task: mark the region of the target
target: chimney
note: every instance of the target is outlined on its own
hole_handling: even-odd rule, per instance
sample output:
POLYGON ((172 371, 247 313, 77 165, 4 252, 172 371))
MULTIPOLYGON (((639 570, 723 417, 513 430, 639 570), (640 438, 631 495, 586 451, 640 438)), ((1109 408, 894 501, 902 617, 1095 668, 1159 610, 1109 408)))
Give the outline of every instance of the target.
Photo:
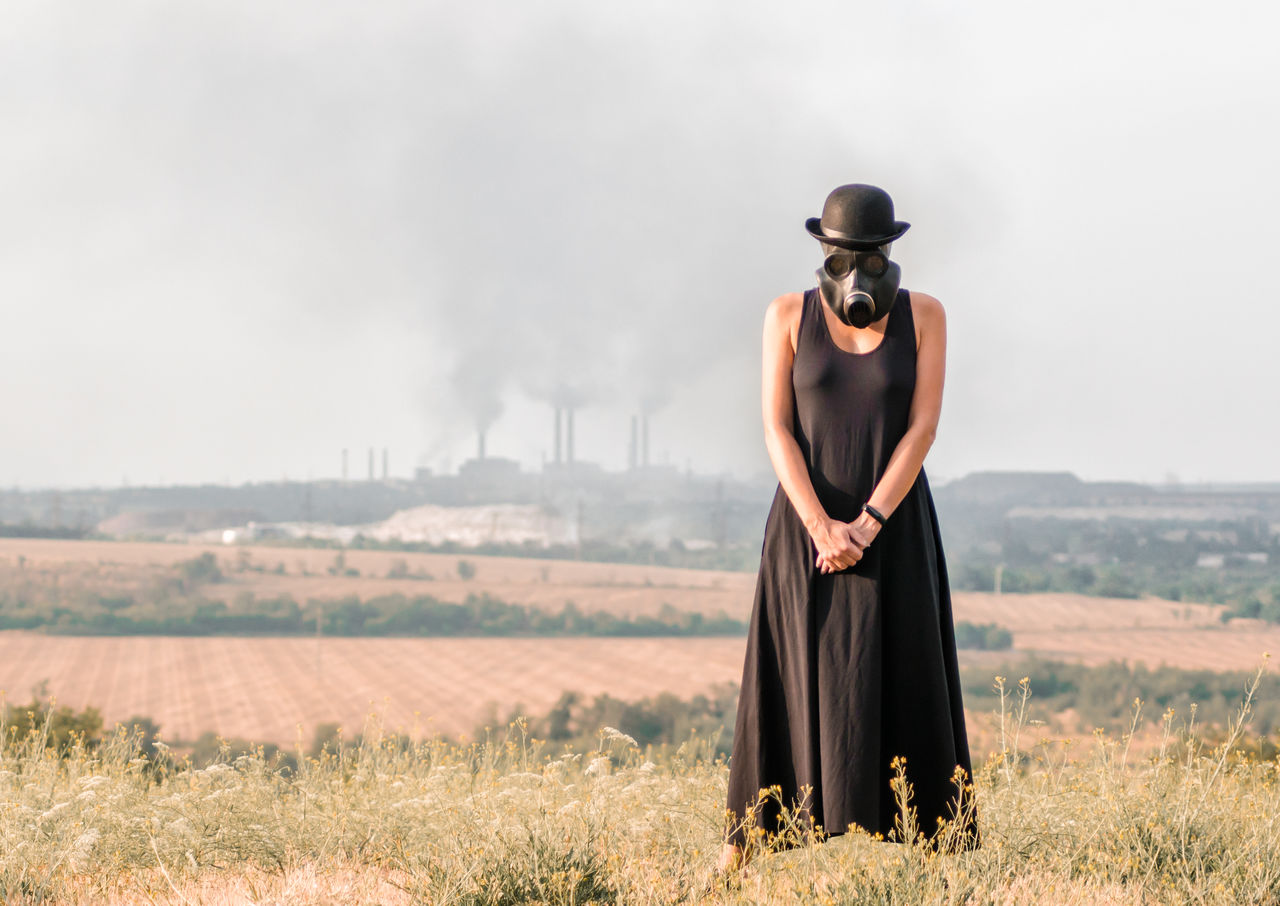
POLYGON ((633 470, 637 467, 638 459, 638 417, 632 414, 631 421, 631 427, 630 440, 628 454, 628 469, 633 470))
POLYGON ((478 434, 478 438, 477 459, 481 460, 485 460, 485 431, 479 429, 478 434))
POLYGON ((641 463, 644 467, 648 467, 650 463, 649 456, 649 417, 647 411, 641 415, 641 463))
POLYGON ((566 430, 566 462, 571 465, 574 461, 574 409, 571 407, 567 409, 566 430))
POLYGON ((561 407, 557 405, 555 408, 554 425, 554 463, 558 466, 562 461, 562 449, 561 445, 562 427, 562 416, 561 407))

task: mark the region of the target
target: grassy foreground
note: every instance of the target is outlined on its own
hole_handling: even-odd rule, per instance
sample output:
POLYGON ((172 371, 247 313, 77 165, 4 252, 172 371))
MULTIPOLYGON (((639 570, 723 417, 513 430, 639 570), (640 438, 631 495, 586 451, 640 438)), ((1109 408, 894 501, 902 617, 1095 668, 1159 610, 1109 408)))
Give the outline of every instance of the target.
POLYGON ((1132 727, 1115 739, 1099 730, 1088 745, 1047 737, 1030 747, 1029 686, 997 679, 1000 750, 982 762, 975 779, 983 847, 957 855, 937 855, 925 846, 880 842, 859 832, 814 845, 758 854, 735 884, 707 889, 723 829, 727 768, 723 758, 709 758, 713 741, 693 738, 675 750, 641 752, 623 733, 603 727, 594 752, 551 753, 517 722, 498 740, 461 746, 380 734, 373 718, 359 746, 302 758, 297 773, 276 771, 260 757, 244 756, 200 770, 174 769, 142 756, 141 738, 121 727, 93 753, 78 745, 59 756, 37 732, 20 741, 9 732, 0 747, 0 890, 5 903, 512 904, 826 903, 835 904, 1137 903, 1280 904, 1280 763, 1245 756, 1242 744, 1260 669, 1215 745, 1208 745, 1194 715, 1165 714, 1149 752, 1132 745, 1142 706, 1136 701, 1132 727))

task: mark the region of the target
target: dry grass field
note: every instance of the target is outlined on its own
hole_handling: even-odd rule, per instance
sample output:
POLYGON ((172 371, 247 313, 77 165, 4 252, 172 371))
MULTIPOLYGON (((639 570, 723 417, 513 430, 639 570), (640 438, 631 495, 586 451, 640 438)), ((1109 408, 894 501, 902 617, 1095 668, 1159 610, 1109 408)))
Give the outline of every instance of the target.
MULTIPOLYGON (((457 639, 61 637, 32 632, 0 631, 0 686, 10 703, 25 702, 33 686, 45 678, 61 705, 99 707, 108 723, 140 714, 158 720, 167 738, 191 738, 205 730, 290 745, 300 730, 307 740, 319 722, 338 721, 353 735, 375 709, 389 726, 418 734, 468 732, 497 705, 499 718, 518 701, 535 713, 545 711, 566 688, 632 699, 668 690, 685 697, 741 675, 743 638, 471 638, 457 639)), ((363 598, 392 591, 459 601, 469 592, 487 592, 509 602, 558 608, 571 599, 584 609, 648 614, 668 603, 679 608, 747 617, 756 578, 749 574, 626 565, 374 551, 346 551, 344 564, 360 576, 330 576, 334 550, 2 539, 0 543, 0 584, 19 572, 53 582, 127 588, 147 574, 211 550, 218 557, 228 580, 207 586, 207 593, 230 597, 247 590, 262 595, 287 592, 299 600, 355 594, 363 598), (475 564, 475 578, 463 582, 456 573, 459 558, 475 564), (388 572, 405 571, 427 578, 387 578, 388 572), (284 564, 284 575, 256 570, 284 564)), ((1253 669, 1264 650, 1280 651, 1280 627, 1240 620, 1221 625, 1216 606, 1149 600, 1112 600, 1073 595, 1004 595, 957 593, 954 602, 956 620, 998 623, 1014 632, 1014 652, 960 652, 963 664, 994 664, 1030 652, 1093 664, 1115 659, 1213 669, 1253 669)))
POLYGON ((725 828, 727 763, 696 738, 671 751, 642 751, 622 732, 604 729, 593 752, 562 753, 512 727, 487 745, 450 746, 430 741, 407 747, 371 732, 358 748, 303 759, 285 772, 250 754, 194 770, 163 764, 152 776, 134 738, 117 732, 93 753, 76 746, 64 758, 48 757, 41 728, 22 739, 0 741, 0 900, 13 906, 86 906, 376 903, 433 906, 498 906, 502 904, 626 904, 630 906, 785 904, 1009 904, 1266 906, 1280 902, 1280 827, 1274 809, 1280 777, 1275 759, 1237 759, 1241 721, 1215 746, 1166 714, 1152 752, 1134 752, 1129 736, 1096 735, 1075 758, 1066 758, 1066 739, 1038 746, 1016 706, 999 725, 1002 746, 974 764, 973 789, 981 846, 961 847, 954 824, 938 828, 937 850, 916 834, 935 830, 911 808, 909 763, 890 785, 901 819, 887 843, 852 824, 845 835, 822 842, 796 814, 784 816, 780 851, 763 852, 761 835, 748 835, 748 867, 719 883, 711 876, 725 828))

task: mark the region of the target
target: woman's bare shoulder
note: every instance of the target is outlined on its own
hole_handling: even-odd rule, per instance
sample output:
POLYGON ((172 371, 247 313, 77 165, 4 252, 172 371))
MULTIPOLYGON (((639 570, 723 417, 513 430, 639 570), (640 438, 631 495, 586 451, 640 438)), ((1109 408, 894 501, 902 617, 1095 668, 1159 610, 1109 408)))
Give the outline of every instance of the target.
POLYGON ((765 333, 767 342, 771 336, 776 338, 779 343, 786 336, 793 355, 796 348, 804 296, 801 292, 791 292, 778 296, 769 303, 765 316, 765 333))
POLYGON ((937 321, 945 319, 945 312, 941 302, 935 296, 919 291, 911 290, 909 291, 913 315, 917 318, 923 318, 927 320, 937 321))
POLYGON ((766 325, 770 324, 792 328, 798 325, 803 304, 803 292, 791 292, 780 295, 770 302, 766 311, 766 325))
POLYGON ((926 293, 911 290, 909 292, 917 349, 919 349, 923 337, 940 338, 945 342, 946 329, 945 312, 941 303, 936 297, 926 293))

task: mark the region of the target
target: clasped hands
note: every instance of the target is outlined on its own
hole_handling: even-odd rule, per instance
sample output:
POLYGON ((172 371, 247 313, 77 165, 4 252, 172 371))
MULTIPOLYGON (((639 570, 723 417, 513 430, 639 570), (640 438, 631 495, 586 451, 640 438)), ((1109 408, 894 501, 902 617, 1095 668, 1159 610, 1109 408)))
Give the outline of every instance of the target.
POLYGON ((854 566, 862 557, 865 550, 877 536, 881 527, 878 521, 865 512, 852 522, 843 522, 829 518, 822 519, 810 532, 817 551, 816 565, 823 574, 829 574, 854 566))

